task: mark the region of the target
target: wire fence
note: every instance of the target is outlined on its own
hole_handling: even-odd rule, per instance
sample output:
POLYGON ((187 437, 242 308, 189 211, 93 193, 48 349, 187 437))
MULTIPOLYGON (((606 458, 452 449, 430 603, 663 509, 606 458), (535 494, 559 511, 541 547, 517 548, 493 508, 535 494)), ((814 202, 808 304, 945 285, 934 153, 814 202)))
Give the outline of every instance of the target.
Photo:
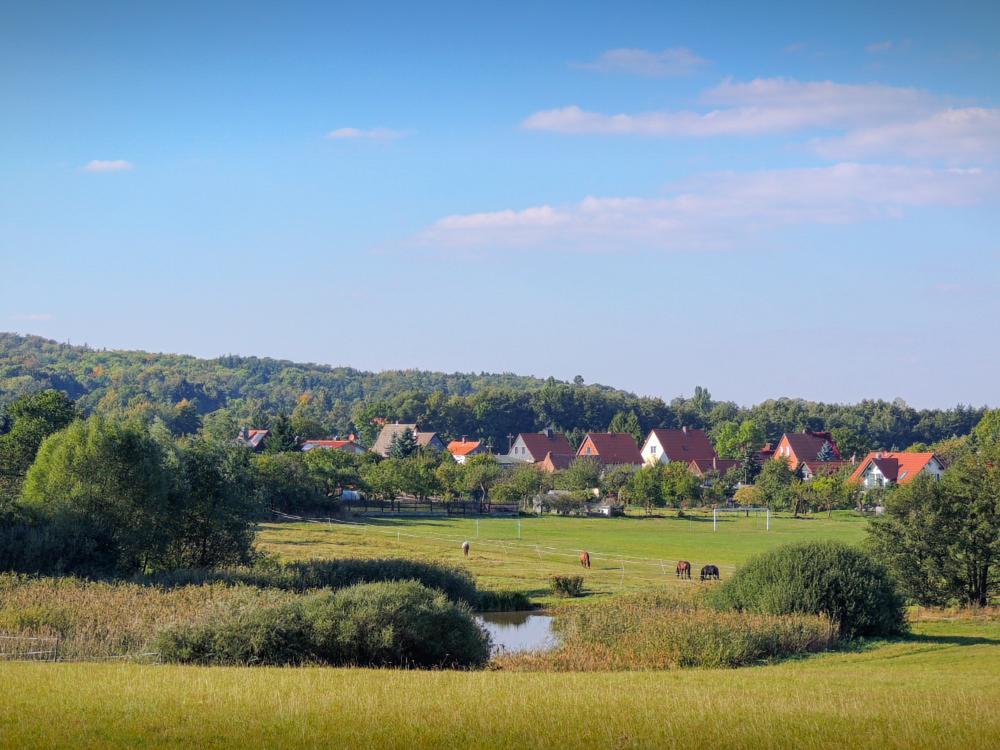
MULTIPOLYGON (((372 534, 393 538, 402 545, 402 541, 442 545, 453 545, 457 553, 462 542, 467 541, 479 552, 481 548, 492 553, 492 559, 504 564, 504 572, 540 573, 538 567, 516 568, 516 564, 530 560, 579 567, 581 554, 586 551, 592 563, 604 564, 603 569, 599 567, 593 572, 614 572, 633 579, 641 577, 651 582, 662 581, 665 576, 676 579, 676 565, 681 560, 674 558, 655 558, 608 550, 562 547, 521 540, 499 539, 440 533, 418 533, 411 530, 388 529, 381 525, 340 519, 300 516, 272 511, 279 519, 324 526, 331 531, 338 529, 363 535, 372 534)), ((687 559, 695 573, 701 565, 713 564, 721 570, 735 572, 735 565, 687 559)))

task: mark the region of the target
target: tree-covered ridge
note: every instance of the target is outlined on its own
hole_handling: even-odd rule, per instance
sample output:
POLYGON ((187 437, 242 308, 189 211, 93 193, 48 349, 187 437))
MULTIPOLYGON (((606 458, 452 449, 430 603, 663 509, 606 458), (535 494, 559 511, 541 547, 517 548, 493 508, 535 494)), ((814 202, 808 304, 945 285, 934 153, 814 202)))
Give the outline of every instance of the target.
POLYGON ((508 436, 553 425, 577 441, 588 431, 604 431, 612 424, 640 435, 655 427, 703 427, 718 441, 748 419, 754 422, 754 433, 773 443, 785 432, 829 429, 846 459, 873 449, 902 449, 915 444, 930 444, 968 434, 981 419, 985 409, 959 405, 952 409, 914 409, 901 401, 867 400, 852 405, 819 403, 790 398, 771 399, 748 408, 713 399, 708 390, 697 386, 692 397, 677 397, 668 402, 607 387, 505 374, 450 374, 412 370, 377 373, 264 358, 228 356, 212 359, 134 351, 109 351, 62 344, 37 337, 0 333, 0 408, 20 395, 51 387, 68 393, 86 414, 124 410, 155 412, 178 434, 193 432, 203 425, 208 433, 234 434, 241 425, 273 427, 280 414, 289 417, 287 429, 301 438, 358 432, 368 445, 374 440, 378 420, 398 420, 438 431, 446 439, 466 435, 484 438, 497 452, 507 450, 508 436))

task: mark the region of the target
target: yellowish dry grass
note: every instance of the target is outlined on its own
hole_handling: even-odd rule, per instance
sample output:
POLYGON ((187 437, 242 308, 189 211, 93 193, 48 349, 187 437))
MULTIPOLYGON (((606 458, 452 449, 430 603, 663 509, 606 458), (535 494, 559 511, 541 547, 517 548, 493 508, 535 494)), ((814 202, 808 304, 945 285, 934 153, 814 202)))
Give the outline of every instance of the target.
POLYGON ((209 668, 122 664, 0 663, 0 746, 14 748, 194 747, 373 748, 684 748, 981 748, 996 747, 1000 731, 1000 629, 995 622, 951 621, 917 623, 914 639, 862 652, 828 654, 778 665, 735 670, 611 673, 408 672, 338 669, 209 668))

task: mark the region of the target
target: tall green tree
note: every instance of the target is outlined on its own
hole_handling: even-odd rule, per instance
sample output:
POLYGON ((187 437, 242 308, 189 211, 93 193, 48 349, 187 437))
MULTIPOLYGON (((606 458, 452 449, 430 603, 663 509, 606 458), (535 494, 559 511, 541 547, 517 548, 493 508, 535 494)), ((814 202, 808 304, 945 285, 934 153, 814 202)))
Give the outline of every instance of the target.
POLYGON ((625 433, 631 435, 635 440, 638 445, 642 444, 644 437, 643 431, 638 418, 634 411, 620 411, 615 413, 608 427, 608 432, 615 433, 625 433))
POLYGON ((874 550, 897 578, 906 594, 917 602, 932 605, 955 603, 986 606, 1000 590, 998 563, 1000 559, 1000 449, 996 448, 964 457, 947 470, 939 482, 925 474, 890 491, 884 501, 885 515, 873 520, 869 527, 869 540, 874 550))
POLYGON ((795 493, 793 487, 796 477, 794 472, 785 460, 777 458, 765 462, 755 483, 765 503, 774 510, 784 510, 793 506, 795 493))
POLYGON ((622 492, 623 497, 629 504, 645 508, 647 514, 651 513, 653 508, 663 506, 663 488, 661 464, 644 466, 632 474, 622 492))
POLYGON ((556 485, 559 489, 585 491, 599 487, 602 470, 602 466, 595 458, 581 457, 573 460, 567 468, 559 473, 556 479, 556 485))
POLYGON ((417 453, 418 447, 416 437, 412 429, 408 428, 393 436, 388 449, 388 453, 389 457, 397 459, 404 459, 412 456, 417 453))
POLYGON ((4 429, 0 437, 0 511, 11 506, 18 497, 24 478, 33 462, 44 438, 64 428, 79 417, 79 411, 73 401, 61 391, 47 390, 22 397, 9 405, 3 419, 4 429))
POLYGON ((297 451, 299 447, 299 442, 290 419, 286 414, 281 413, 272 422, 269 435, 266 442, 265 449, 268 453, 279 453, 297 451))

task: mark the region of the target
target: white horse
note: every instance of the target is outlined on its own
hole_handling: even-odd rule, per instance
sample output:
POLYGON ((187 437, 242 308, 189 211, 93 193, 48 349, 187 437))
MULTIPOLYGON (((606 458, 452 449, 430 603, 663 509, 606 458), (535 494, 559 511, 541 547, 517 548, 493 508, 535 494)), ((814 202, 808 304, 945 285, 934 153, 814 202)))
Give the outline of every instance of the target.
POLYGON ((469 556, 470 547, 470 543, 468 541, 464 541, 461 546, 463 553, 466 558, 469 556))

